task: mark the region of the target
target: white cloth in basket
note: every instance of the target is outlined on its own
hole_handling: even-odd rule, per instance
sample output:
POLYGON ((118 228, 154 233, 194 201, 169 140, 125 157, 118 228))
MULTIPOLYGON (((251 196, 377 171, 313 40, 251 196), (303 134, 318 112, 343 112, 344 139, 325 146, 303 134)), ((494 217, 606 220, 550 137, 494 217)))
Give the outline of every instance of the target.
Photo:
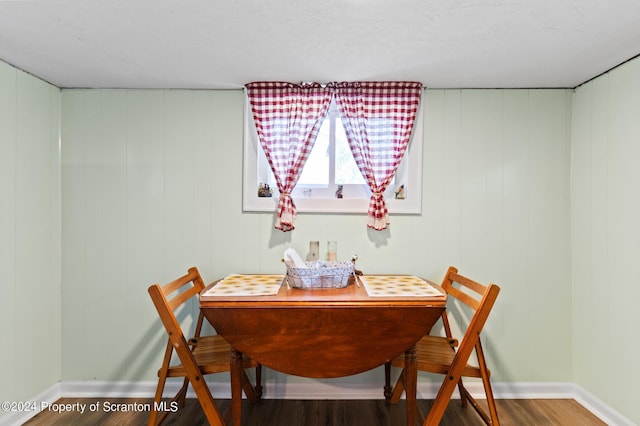
POLYGON ((286 265, 290 267, 301 268, 307 268, 307 265, 296 251, 292 248, 287 248, 284 253, 284 261, 286 265))

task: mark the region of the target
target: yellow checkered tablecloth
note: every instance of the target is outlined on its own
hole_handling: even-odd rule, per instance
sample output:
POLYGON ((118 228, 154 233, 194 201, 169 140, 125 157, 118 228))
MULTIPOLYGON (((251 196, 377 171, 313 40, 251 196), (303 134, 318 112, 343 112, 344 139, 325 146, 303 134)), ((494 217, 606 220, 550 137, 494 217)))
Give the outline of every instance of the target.
POLYGON ((363 284, 367 292, 370 297, 386 297, 409 296, 426 297, 439 296, 443 296, 442 292, 424 280, 416 276, 390 275, 372 275, 360 277, 363 284))
POLYGON ((247 275, 233 274, 226 277, 204 293, 204 296, 254 296, 273 295, 277 294, 282 283, 284 275, 247 275))

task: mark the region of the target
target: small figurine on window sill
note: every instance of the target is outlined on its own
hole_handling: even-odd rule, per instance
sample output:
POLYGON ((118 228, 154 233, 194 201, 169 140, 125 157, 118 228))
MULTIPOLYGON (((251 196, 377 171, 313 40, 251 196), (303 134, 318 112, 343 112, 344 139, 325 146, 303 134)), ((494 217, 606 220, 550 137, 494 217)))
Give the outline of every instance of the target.
POLYGON ((272 197, 272 190, 268 184, 266 183, 261 183, 259 186, 258 193, 258 197, 272 197))
POLYGON ((405 196, 404 185, 401 185, 395 192, 395 199, 405 199, 405 196))
POLYGON ((338 185, 338 188, 335 193, 336 198, 341 199, 343 198, 343 185, 338 185))

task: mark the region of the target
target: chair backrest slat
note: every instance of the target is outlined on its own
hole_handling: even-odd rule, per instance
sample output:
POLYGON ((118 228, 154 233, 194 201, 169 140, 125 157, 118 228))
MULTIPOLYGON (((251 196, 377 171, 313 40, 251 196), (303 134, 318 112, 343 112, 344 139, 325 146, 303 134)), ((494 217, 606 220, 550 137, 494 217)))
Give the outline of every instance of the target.
MULTIPOLYGON (((163 286, 156 284, 149 287, 148 291, 162 321, 170 336, 183 335, 183 331, 175 313, 178 308, 193 297, 200 293, 205 286, 203 281, 196 267, 192 267, 187 274, 163 286), (185 286, 186 290, 180 291, 185 286), (179 292, 172 297, 171 297, 175 292, 179 292)), ((194 336, 199 336, 202 325, 203 319, 201 312, 196 322, 196 331, 194 336)))
POLYGON ((175 310, 191 298, 201 291, 195 287, 192 287, 187 290, 182 292, 171 299, 168 302, 172 310, 176 311, 175 310))
MULTIPOLYGON (((463 351, 458 355, 467 358, 475 345, 497 298, 500 288, 494 284, 484 285, 462 275, 458 274, 458 270, 454 267, 450 267, 442 282, 442 286, 449 296, 460 301, 471 308, 475 311, 467 326, 459 351, 463 351), (454 287, 454 283, 460 284, 461 288, 454 287), (461 289, 463 287, 470 290, 466 292, 461 289), (471 340, 470 345, 465 341, 469 339, 471 340)), ((445 323, 445 329, 450 328, 445 323)), ((450 329, 446 332, 449 336, 450 329)))
POLYGON ((458 270, 454 267, 449 267, 447 273, 443 279, 441 286, 448 294, 471 308, 475 311, 480 307, 483 297, 488 287, 458 273, 458 270), (454 286, 454 283, 459 285, 459 287, 454 286))
POLYGON ((177 290, 187 283, 191 282, 195 276, 193 272, 190 269, 188 273, 174 280, 167 284, 162 287, 166 295, 170 295, 177 290))
POLYGON ((455 287, 451 286, 450 288, 446 289, 447 293, 451 296, 460 301, 474 310, 477 310, 481 302, 468 294, 455 287))
MULTIPOLYGON (((478 337, 485 324, 496 300, 500 289, 496 284, 489 284, 486 288, 479 306, 468 325, 467 330, 463 338, 463 341, 472 336, 478 337)), ((475 346, 475 341, 471 346, 475 346)))
POLYGON ((205 287, 204 283, 197 268, 193 267, 189 269, 187 274, 161 287, 169 306, 174 311, 193 296, 201 292, 205 287), (189 288, 175 295, 172 295, 187 285, 189 288))
POLYGON ((457 273, 452 273, 449 277, 452 281, 456 282, 472 290, 478 294, 482 294, 485 290, 485 286, 471 279, 457 273))

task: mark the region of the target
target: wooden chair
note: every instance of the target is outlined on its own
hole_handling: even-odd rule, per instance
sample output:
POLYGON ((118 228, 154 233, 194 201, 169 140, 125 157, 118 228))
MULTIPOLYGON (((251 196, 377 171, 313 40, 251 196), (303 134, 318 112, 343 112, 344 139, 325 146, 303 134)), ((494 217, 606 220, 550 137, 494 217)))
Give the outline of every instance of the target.
MULTIPOLYGON (((450 267, 442 282, 441 286, 448 295, 449 300, 456 300, 469 307, 474 312, 460 343, 453 337, 446 310, 442 315, 443 324, 446 337, 427 335, 416 344, 416 352, 417 370, 441 374, 445 376, 433 405, 424 422, 424 426, 435 426, 440 422, 457 384, 463 407, 469 401, 487 425, 499 425, 498 416, 490 381, 490 372, 487 368, 481 342, 480 335, 498 295, 500 289, 496 284, 483 285, 459 274, 456 268, 450 267), (472 377, 481 378, 485 391, 489 414, 484 410, 469 393, 463 384, 462 377, 472 377), (469 359, 474 349, 477 357, 477 366, 468 364, 469 359)), ((385 364, 385 396, 394 404, 398 402, 404 390, 404 369, 394 387, 390 392, 390 366, 404 367, 404 354, 385 364)))
MULTIPOLYGON (((204 379, 204 375, 230 371, 231 346, 219 335, 200 336, 204 318, 202 311, 198 316, 193 337, 187 340, 175 313, 177 309, 193 298, 197 299, 199 294, 205 287, 204 283, 196 267, 191 267, 187 274, 163 286, 156 284, 149 287, 148 291, 168 334, 168 340, 162 365, 158 373, 159 380, 148 425, 160 424, 175 405, 183 407, 189 382, 193 387, 194 391, 210 425, 222 425, 229 422, 223 420, 215 405, 212 395, 204 379), (165 410, 158 410, 162 405, 162 395, 168 377, 183 377, 184 381, 180 391, 168 402, 164 403, 165 410), (171 360, 174 349, 181 364, 171 365, 171 360)), ((242 386, 244 391, 250 401, 255 401, 261 399, 261 366, 247 357, 243 361, 243 368, 256 368, 256 383, 254 387, 244 373, 242 386)))

